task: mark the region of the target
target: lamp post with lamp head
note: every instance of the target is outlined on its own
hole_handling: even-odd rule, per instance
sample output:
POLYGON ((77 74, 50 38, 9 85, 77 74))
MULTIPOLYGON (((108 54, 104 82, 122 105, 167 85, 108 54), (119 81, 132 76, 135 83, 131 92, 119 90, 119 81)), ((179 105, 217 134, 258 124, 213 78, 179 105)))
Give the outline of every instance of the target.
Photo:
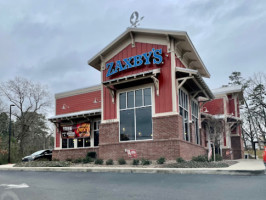
POLYGON ((12 106, 16 106, 13 104, 11 104, 10 107, 10 115, 9 130, 9 144, 8 159, 8 163, 11 163, 10 157, 10 153, 11 141, 11 110, 12 106))

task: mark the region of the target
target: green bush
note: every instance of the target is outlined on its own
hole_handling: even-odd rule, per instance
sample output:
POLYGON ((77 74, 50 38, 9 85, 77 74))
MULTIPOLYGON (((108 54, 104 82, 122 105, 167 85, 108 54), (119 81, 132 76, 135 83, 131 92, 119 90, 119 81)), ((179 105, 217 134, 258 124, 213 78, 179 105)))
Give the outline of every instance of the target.
POLYGON ((142 158, 144 159, 141 159, 141 164, 144 165, 150 165, 152 162, 150 160, 146 159, 142 158))
POLYGON ((103 164, 103 160, 101 159, 97 159, 93 162, 98 165, 102 165, 103 164))
POLYGON ((121 165, 125 165, 126 163, 125 159, 123 158, 119 158, 118 160, 118 164, 121 165))
POLYGON ((73 163, 79 163, 83 162, 83 159, 82 158, 78 158, 74 160, 73 159, 73 163))
POLYGON ((198 155, 200 156, 192 157, 192 161, 199 162, 208 162, 208 158, 207 155, 198 155))
POLYGON ((95 152, 88 152, 86 157, 88 157, 96 159, 97 157, 97 153, 95 152))
POLYGON ((133 165, 139 165, 140 161, 137 159, 133 159, 132 164, 133 165))
POLYGON ((87 157, 83 159, 82 162, 85 163, 90 163, 94 161, 94 159, 90 157, 87 157))
POLYGON ((157 164, 164 164, 165 162, 165 158, 164 157, 160 157, 157 161, 157 164))
POLYGON ((72 162, 72 159, 71 158, 67 158, 66 161, 71 162, 72 162))
MULTIPOLYGON (((215 161, 222 161, 223 159, 221 155, 219 154, 215 154, 215 161)), ((212 155, 212 161, 214 161, 214 155, 212 155)))
POLYGON ((177 163, 182 163, 186 162, 182 157, 178 157, 176 160, 177 163))
POLYGON ((106 162, 106 165, 113 165, 114 164, 112 159, 108 159, 106 162))
POLYGON ((8 164, 8 155, 6 154, 0 154, 0 165, 4 164, 8 164))

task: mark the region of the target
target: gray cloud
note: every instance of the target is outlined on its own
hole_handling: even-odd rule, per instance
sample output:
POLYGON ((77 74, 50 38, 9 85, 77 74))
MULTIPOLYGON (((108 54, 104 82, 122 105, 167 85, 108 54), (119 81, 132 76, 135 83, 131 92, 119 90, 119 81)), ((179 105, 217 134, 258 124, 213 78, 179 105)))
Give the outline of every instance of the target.
POLYGON ((0 80, 4 81, 18 75, 47 84, 53 93, 76 89, 100 83, 100 74, 94 69, 87 65, 87 61, 119 35, 130 25, 129 18, 133 11, 138 10, 141 16, 146 16, 139 27, 150 28, 180 30, 187 31, 199 54, 211 74, 211 79, 206 80, 211 88, 218 87, 228 82, 228 77, 233 70, 241 71, 246 77, 258 71, 263 71, 265 61, 264 50, 265 46, 266 14, 265 10, 266 2, 256 0, 251 3, 247 1, 230 1, 226 0, 216 1, 211 0, 197 1, 108 1, 84 1, 80 0, 74 1, 61 0, 53 1, 39 1, 29 0, 27 1, 12 1, 0 2, 0 80))

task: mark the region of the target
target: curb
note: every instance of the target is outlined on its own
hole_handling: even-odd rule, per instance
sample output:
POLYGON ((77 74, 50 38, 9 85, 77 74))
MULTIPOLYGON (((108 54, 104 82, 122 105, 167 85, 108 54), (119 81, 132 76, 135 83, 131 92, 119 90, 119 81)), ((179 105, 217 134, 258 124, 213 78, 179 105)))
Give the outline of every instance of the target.
POLYGON ((207 169, 205 168, 174 168, 176 169, 168 168, 121 168, 93 167, 82 167, 78 168, 64 167, 13 167, 11 168, 0 168, 0 171, 26 171, 47 172, 53 172, 51 171, 60 172, 85 172, 102 173, 106 172, 117 173, 149 173, 154 174, 152 173, 171 174, 202 174, 223 175, 260 175, 265 174, 265 170, 263 169, 251 170, 234 170, 218 168, 207 169))

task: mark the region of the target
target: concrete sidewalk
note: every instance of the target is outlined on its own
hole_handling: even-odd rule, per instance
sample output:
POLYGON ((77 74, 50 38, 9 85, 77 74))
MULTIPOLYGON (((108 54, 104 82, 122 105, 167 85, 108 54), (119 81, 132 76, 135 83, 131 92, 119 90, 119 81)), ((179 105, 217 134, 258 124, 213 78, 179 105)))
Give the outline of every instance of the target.
POLYGON ((139 168, 133 167, 103 167, 105 166, 97 167, 16 167, 12 164, 4 165, 0 165, 0 170, 17 171, 46 171, 69 172, 103 172, 126 173, 161 173, 184 174, 216 174, 239 175, 258 175, 265 174, 265 166, 262 160, 242 159, 235 161, 239 162, 226 168, 143 168, 137 167, 139 168))

